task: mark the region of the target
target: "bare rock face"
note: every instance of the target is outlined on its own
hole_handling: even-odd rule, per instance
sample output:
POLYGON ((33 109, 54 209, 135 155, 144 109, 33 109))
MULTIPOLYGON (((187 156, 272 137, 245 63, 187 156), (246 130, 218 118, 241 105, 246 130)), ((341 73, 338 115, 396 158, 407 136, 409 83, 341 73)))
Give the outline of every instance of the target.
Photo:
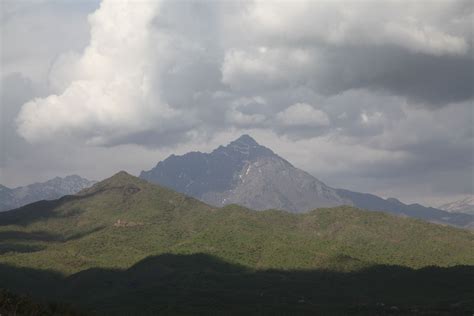
POLYGON ((328 207, 342 205, 352 205, 351 201, 340 197, 336 191, 309 174, 295 167, 269 149, 260 145, 248 135, 244 135, 224 147, 222 146, 210 153, 193 152, 180 156, 171 156, 159 163, 152 170, 141 173, 140 177, 153 183, 164 185, 182 193, 190 195, 215 206, 223 206, 229 204, 239 204, 256 210, 273 209, 279 209, 294 212, 303 212, 320 207, 328 207))
POLYGON ((341 205, 353 205, 350 201, 342 198, 331 188, 307 173, 292 166, 292 165, 278 157, 263 157, 251 162, 246 163, 240 172, 234 175, 232 188, 223 192, 207 192, 202 196, 202 200, 210 204, 221 206, 228 204, 240 204, 255 210, 276 209, 287 210, 293 212, 303 212, 311 210, 315 208, 336 206, 341 205))

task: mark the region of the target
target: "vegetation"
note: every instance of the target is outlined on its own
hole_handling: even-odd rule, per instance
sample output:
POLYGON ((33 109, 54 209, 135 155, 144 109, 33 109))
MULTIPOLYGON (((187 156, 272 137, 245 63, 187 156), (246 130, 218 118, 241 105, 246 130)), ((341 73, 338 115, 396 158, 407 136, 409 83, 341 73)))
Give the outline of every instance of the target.
POLYGON ((98 313, 170 312, 174 313, 219 312, 249 312, 251 305, 259 306, 257 311, 305 312, 327 310, 344 313, 382 313, 398 311, 420 313, 468 312, 474 308, 474 292, 469 282, 474 276, 474 236, 472 232, 374 212, 368 212, 348 207, 315 210, 306 214, 291 214, 279 211, 256 212, 234 205, 217 209, 191 198, 149 183, 122 172, 74 196, 68 196, 55 201, 42 201, 0 215, 0 285, 16 293, 26 293, 41 299, 69 302, 98 313))
POLYGON ((0 290, 0 315, 28 315, 30 316, 49 315, 73 316, 86 315, 81 313, 67 305, 54 303, 38 302, 28 296, 18 295, 6 290, 0 290))

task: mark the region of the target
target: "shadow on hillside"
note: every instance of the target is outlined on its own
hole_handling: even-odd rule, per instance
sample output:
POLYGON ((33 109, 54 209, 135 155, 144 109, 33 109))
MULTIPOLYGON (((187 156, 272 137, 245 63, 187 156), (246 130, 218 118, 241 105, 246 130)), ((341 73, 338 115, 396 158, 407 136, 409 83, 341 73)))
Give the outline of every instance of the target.
POLYGON ((92 229, 86 231, 80 232, 75 233, 68 235, 55 234, 43 231, 34 231, 30 232, 16 231, 0 231, 0 249, 3 242, 11 242, 32 241, 36 241, 51 242, 49 241, 58 242, 65 242, 82 238, 88 235, 92 234, 101 230, 105 228, 105 226, 99 226, 92 229))
POLYGON ((81 200, 103 192, 99 190, 87 194, 75 195, 67 195, 55 200, 41 200, 16 209, 0 212, 0 226, 13 225, 17 225, 24 226, 42 219, 53 218, 59 218, 73 216, 80 214, 83 210, 77 209, 67 214, 61 214, 54 211, 65 203, 76 200, 81 200))
POLYGON ((90 269, 65 278, 58 273, 0 265, 0 279, 3 287, 20 294, 28 294, 36 298, 69 303, 99 314, 199 314, 313 314, 317 313, 343 315, 349 314, 358 315, 412 314, 417 315, 471 315, 474 308, 474 290, 471 283, 474 278, 474 267, 464 266, 449 268, 427 268, 416 270, 394 266, 376 266, 360 271, 347 273, 317 270, 307 271, 290 271, 276 270, 256 271, 228 263, 214 257, 202 254, 188 255, 177 255, 165 254, 143 260, 126 270, 90 269))
POLYGON ((0 231, 0 242, 7 240, 10 241, 54 241, 58 239, 59 235, 41 231, 26 232, 16 231, 0 231))
POLYGON ((27 253, 39 251, 45 249, 45 247, 40 245, 29 245, 10 243, 0 243, 0 255, 10 252, 23 253, 27 253))

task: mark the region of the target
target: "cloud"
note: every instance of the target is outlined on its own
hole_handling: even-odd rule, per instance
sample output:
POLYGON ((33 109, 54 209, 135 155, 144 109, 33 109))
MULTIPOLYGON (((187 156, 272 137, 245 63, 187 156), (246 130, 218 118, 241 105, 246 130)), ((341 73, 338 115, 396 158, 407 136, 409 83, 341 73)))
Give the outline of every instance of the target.
POLYGON ((315 55, 303 49, 270 49, 264 46, 248 50, 231 49, 226 52, 222 68, 222 82, 229 85, 235 90, 253 91, 284 86, 292 85, 315 68, 315 55))
POLYGON ((47 85, 48 72, 51 64, 58 55, 68 50, 76 51, 82 49, 89 41, 87 18, 87 14, 98 6, 97 0, 59 2, 55 1, 23 1, 3 0, 0 12, 0 34, 2 42, 2 53, 0 57, 2 65, 0 69, 2 76, 6 76, 10 73, 20 73, 31 80, 42 88, 47 85))
POLYGON ((44 98, 33 99, 24 105, 17 119, 19 133, 29 141, 34 142, 64 137, 82 137, 90 144, 106 144, 152 128, 158 131, 167 127, 180 113, 162 101, 156 88, 158 79, 156 75, 160 66, 160 47, 154 43, 156 39, 149 28, 159 7, 158 2, 124 2, 104 1, 96 12, 88 17, 91 28, 91 41, 80 56, 72 54, 63 55, 54 66, 51 73, 52 88, 60 92, 44 98))
POLYGON ((314 108, 310 105, 305 103, 297 103, 280 112, 276 116, 276 121, 284 126, 289 127, 322 127, 330 125, 329 118, 326 113, 320 110, 314 108))
MULTIPOLYGON (((301 106, 290 108, 295 104, 322 104, 349 91, 362 91, 399 97, 401 102, 435 108, 454 102, 462 102, 473 97, 474 64, 470 53, 469 21, 472 11, 462 2, 441 2, 428 6, 400 1, 391 1, 383 4, 373 1, 300 1, 291 5, 285 2, 252 1, 231 3, 154 1, 141 2, 104 0, 98 9, 89 17, 90 41, 82 53, 70 52, 61 54, 50 69, 49 88, 52 94, 26 102, 17 119, 19 134, 32 143, 70 138, 90 144, 107 146, 126 143, 163 144, 162 138, 179 133, 174 139, 185 139, 194 132, 217 132, 230 126, 271 128, 279 133, 288 131, 294 134, 296 129, 283 127, 317 124, 327 126, 325 130, 305 131, 305 137, 320 135, 332 129, 348 129, 337 124, 343 121, 344 113, 330 113, 326 121, 324 113, 308 112, 311 123, 300 124, 302 119, 297 112, 310 110, 301 106), (258 95, 268 100, 267 104, 254 106, 258 111, 249 110, 251 106, 236 106, 237 100, 258 95), (269 121, 278 112, 274 127, 269 121), (211 97, 220 94, 225 97, 211 97)), ((384 129, 385 113, 373 110, 359 114, 357 120, 365 124, 365 130, 375 132, 384 129)))
POLYGON ((472 9, 467 1, 450 2, 446 1, 433 2, 428 5, 422 2, 388 1, 383 3, 376 1, 358 1, 330 0, 316 1, 306 0, 290 3, 283 1, 273 1, 257 0, 248 3, 245 9, 233 15, 231 27, 236 28, 242 28, 242 21, 244 32, 251 30, 255 31, 245 38, 256 43, 262 41, 283 44, 291 43, 295 44, 322 43, 333 45, 359 44, 380 46, 385 45, 399 46, 411 52, 435 55, 465 55, 469 49, 465 34, 459 33, 469 28, 469 20, 472 9), (458 19, 452 19, 451 14, 456 14, 458 19), (466 15, 461 15, 462 10, 468 11, 466 15))
POLYGON ((232 36, 226 37, 225 43, 230 47, 223 64, 223 81, 233 89, 250 90, 258 94, 258 89, 273 87, 278 89, 300 85, 311 87, 317 93, 330 96, 352 89, 370 89, 374 91, 403 96, 430 108, 440 107, 450 102, 461 102, 474 97, 474 89, 468 84, 474 81, 474 67, 472 47, 472 21, 474 10, 469 1, 436 1, 427 5, 423 2, 391 1, 380 2, 372 1, 300 1, 293 3, 274 1, 255 1, 247 3, 243 10, 233 12, 226 17, 229 21, 224 28, 232 36), (304 58, 291 58, 298 55, 304 58))

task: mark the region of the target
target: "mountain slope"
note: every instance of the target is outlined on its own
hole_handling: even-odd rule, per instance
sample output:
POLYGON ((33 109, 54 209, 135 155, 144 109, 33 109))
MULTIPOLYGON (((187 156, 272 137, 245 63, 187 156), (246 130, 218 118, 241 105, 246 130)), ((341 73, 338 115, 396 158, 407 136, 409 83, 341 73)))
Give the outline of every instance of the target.
POLYGON ((89 187, 95 183, 94 181, 90 181, 77 175, 70 175, 63 178, 59 177, 40 183, 36 183, 21 187, 13 188, 13 189, 0 185, 0 211, 4 211, 20 207, 30 203, 42 200, 51 200, 59 198, 62 196, 74 194, 85 188, 89 187))
POLYGON ((210 153, 191 152, 182 156, 170 156, 149 171, 143 171, 139 176, 150 182, 166 186, 182 193, 190 195, 212 205, 219 206, 235 203, 257 210, 274 209, 280 209, 292 212, 305 212, 318 207, 328 207, 353 204, 348 200, 341 198, 336 191, 307 173, 294 167, 288 162, 274 153, 269 149, 256 143, 250 136, 245 134, 225 147, 221 146, 210 153))
POLYGON ((464 213, 474 215, 474 196, 470 196, 463 199, 456 201, 444 204, 439 206, 438 208, 449 212, 462 213, 464 213))
POLYGON ((256 212, 233 204, 219 209, 171 190, 121 172, 75 195, 52 201, 42 201, 0 214, 0 278, 3 286, 17 293, 27 292, 48 299, 61 299, 84 306, 91 310, 107 311, 116 315, 123 307, 131 314, 142 308, 153 314, 165 307, 178 308, 190 304, 196 308, 215 308, 216 302, 205 297, 219 297, 219 301, 237 308, 243 304, 263 304, 267 310, 278 301, 282 308, 294 309, 303 295, 313 303, 303 307, 315 313, 325 304, 338 308, 358 302, 376 303, 381 299, 399 297, 395 302, 409 306, 416 304, 403 298, 406 291, 403 286, 381 287, 375 296, 371 285, 362 291, 358 284, 373 284, 374 280, 393 280, 394 273, 418 294, 409 297, 424 297, 423 306, 433 306, 432 297, 437 296, 448 305, 460 299, 455 288, 461 287, 463 297, 469 295, 465 285, 473 269, 431 270, 429 277, 410 269, 430 266, 451 267, 458 265, 474 265, 474 236, 471 232, 375 212, 369 212, 347 207, 314 210, 303 214, 295 214, 279 211, 256 212), (333 302, 328 298, 342 291, 347 294, 333 302), (247 293, 259 294, 269 295, 255 301, 247 293), (235 307, 231 302, 241 295, 235 307), (162 300, 156 298, 156 293, 162 293, 162 300), (456 283, 447 290, 445 284, 456 283), (398 265, 383 268, 377 265, 398 265), (155 259, 145 259, 151 256, 159 256, 155 259), (419 284, 414 281, 420 279, 425 280, 419 284))
POLYGON ((333 259, 341 255, 353 258, 357 264, 364 263, 396 264, 413 267, 432 265, 448 266, 456 264, 474 264, 473 234, 469 232, 375 212, 367 212, 348 207, 321 209, 297 215, 279 211, 256 212, 234 205, 219 209, 207 205, 197 200, 121 172, 73 196, 66 196, 58 200, 37 202, 18 209, 0 213, 0 234, 4 253, 0 261, 31 265, 30 258, 34 258, 34 266, 53 267, 60 270, 73 272, 93 266, 110 267, 125 267, 149 255, 167 252, 177 253, 204 252, 235 263, 256 267, 275 268, 307 268, 330 265, 333 259), (7 250, 16 246, 22 252, 22 246, 33 247, 35 251, 21 253, 7 250))

